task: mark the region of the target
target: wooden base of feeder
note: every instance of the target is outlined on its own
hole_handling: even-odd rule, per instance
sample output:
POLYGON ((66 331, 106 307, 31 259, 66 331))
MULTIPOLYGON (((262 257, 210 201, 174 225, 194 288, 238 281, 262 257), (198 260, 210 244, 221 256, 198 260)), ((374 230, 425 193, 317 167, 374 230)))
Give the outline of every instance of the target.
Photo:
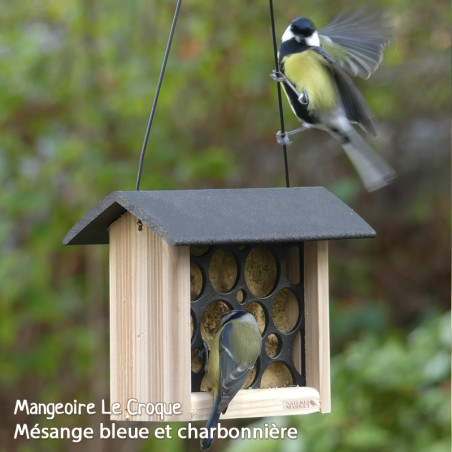
MULTIPOLYGON (((324 412, 321 408, 320 394, 315 388, 307 387, 287 387, 285 388, 251 389, 240 390, 229 405, 226 413, 221 415, 221 419, 246 418, 272 416, 293 415, 309 414, 317 412, 324 412)), ((206 420, 210 415, 213 404, 211 393, 205 392, 191 394, 191 420, 206 420)))

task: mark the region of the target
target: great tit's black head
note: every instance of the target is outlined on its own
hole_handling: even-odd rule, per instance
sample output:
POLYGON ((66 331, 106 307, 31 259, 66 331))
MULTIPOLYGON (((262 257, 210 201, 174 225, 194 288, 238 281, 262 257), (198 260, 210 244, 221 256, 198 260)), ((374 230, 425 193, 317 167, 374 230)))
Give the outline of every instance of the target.
POLYGON ((317 30, 314 24, 309 18, 299 17, 292 21, 290 27, 294 35, 302 36, 306 38, 310 37, 317 30))
POLYGON ((320 46, 320 42, 316 28, 314 24, 310 19, 304 17, 300 17, 293 20, 283 35, 282 40, 284 42, 292 39, 296 40, 299 44, 306 44, 310 46, 320 46))

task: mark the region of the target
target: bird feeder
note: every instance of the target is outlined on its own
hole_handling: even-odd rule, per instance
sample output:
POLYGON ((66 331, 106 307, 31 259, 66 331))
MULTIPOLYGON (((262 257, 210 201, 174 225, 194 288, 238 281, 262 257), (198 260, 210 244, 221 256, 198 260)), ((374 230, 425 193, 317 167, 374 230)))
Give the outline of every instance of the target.
POLYGON ((330 373, 328 279, 328 240, 375 237, 375 231, 350 208, 322 187, 286 188, 159 191, 120 191, 111 193, 83 217, 64 237, 64 244, 109 244, 110 284, 110 402, 125 405, 133 398, 142 403, 181 403, 181 414, 161 416, 145 413, 133 416, 125 411, 111 416, 112 420, 167 421, 207 420, 213 405, 212 394, 203 390, 204 365, 203 340, 209 345, 225 310, 240 309, 249 311, 256 317, 263 340, 262 351, 249 380, 232 401, 222 418, 256 417, 330 412, 330 373))

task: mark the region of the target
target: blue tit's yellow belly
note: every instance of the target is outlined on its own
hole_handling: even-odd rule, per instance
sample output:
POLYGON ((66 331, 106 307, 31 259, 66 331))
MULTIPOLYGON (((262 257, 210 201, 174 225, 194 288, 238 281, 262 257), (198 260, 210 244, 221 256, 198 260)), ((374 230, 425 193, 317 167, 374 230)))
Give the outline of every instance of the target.
POLYGON ((325 111, 334 108, 338 101, 338 94, 335 82, 331 75, 326 63, 321 56, 317 54, 314 50, 309 49, 299 53, 289 55, 282 60, 285 74, 295 87, 300 94, 305 90, 308 94, 309 98, 309 109, 319 111, 325 111))

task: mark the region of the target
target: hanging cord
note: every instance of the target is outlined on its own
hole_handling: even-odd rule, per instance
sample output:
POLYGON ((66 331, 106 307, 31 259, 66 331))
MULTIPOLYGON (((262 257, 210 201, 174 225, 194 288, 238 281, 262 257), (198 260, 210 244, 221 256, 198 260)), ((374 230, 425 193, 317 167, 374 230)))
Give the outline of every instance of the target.
MULTIPOLYGON (((274 12, 273 5, 273 1, 269 0, 271 22, 273 43, 274 54, 275 68, 277 72, 279 69, 277 51, 277 46, 275 28, 274 12)), ((281 132, 284 133, 285 131, 283 111, 281 91, 281 87, 279 82, 277 83, 278 101, 279 107, 281 128, 281 132)), ((283 144, 283 152, 285 172, 286 187, 290 187, 288 166, 287 151, 286 144, 283 144)))
POLYGON ((139 190, 142 172, 144 157, 148 141, 149 135, 153 120, 159 95, 164 75, 169 54, 175 30, 177 20, 179 13, 182 0, 178 0, 175 11, 171 28, 163 61, 155 95, 146 131, 142 149, 139 162, 137 178, 136 185, 136 190, 139 190))

